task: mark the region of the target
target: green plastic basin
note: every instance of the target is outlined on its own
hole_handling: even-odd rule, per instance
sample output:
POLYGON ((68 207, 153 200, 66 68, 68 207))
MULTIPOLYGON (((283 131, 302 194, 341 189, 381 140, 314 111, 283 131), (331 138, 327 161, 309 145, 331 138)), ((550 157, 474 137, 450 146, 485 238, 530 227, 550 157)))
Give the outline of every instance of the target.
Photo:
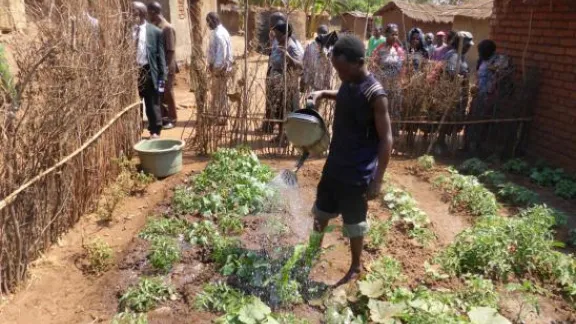
POLYGON ((133 147, 138 154, 140 159, 141 166, 144 172, 152 174, 157 178, 163 178, 179 172, 182 170, 182 149, 184 146, 184 141, 175 139, 155 139, 151 140, 142 140, 133 147))

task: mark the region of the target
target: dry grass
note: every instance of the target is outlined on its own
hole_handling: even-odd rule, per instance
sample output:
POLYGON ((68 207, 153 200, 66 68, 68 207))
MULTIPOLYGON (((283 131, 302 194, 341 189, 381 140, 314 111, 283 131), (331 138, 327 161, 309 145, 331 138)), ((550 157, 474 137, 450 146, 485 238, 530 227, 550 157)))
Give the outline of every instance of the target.
MULTIPOLYGON (((122 108, 135 101, 136 77, 133 62, 133 50, 125 13, 129 1, 117 0, 94 1, 93 11, 99 20, 100 30, 95 30, 83 15, 88 5, 86 1, 69 2, 55 1, 48 8, 27 6, 27 11, 32 20, 28 35, 17 41, 15 56, 19 71, 16 76, 15 95, 2 93, 4 100, 1 113, 0 142, 2 153, 0 160, 0 196, 5 197, 22 184, 68 155, 99 130, 122 108)), ((29 263, 54 242, 78 220, 80 216, 93 207, 103 187, 116 176, 118 169, 111 160, 128 151, 140 135, 140 117, 137 109, 133 109, 112 126, 96 143, 55 172, 50 174, 19 195, 17 199, 0 212, 0 286, 2 291, 11 291, 25 278, 29 263)))

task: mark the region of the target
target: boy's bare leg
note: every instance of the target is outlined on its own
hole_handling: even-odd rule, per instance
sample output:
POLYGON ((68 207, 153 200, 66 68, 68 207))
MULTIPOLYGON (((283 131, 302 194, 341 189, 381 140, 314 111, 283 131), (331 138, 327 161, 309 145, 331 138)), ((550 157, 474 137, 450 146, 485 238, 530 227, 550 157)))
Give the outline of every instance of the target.
POLYGON ((363 247, 363 235, 358 237, 350 238, 351 261, 351 265, 349 270, 345 276, 341 280, 337 282, 335 286, 339 286, 347 283, 350 281, 357 279, 360 275, 362 271, 362 267, 361 258, 363 247))

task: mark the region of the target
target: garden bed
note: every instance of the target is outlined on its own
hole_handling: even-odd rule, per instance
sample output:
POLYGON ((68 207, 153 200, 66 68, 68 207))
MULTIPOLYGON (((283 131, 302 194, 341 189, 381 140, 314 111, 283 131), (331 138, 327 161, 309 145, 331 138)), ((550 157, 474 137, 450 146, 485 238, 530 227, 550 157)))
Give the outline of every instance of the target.
MULTIPOLYGON (((310 160, 301 171, 295 210, 269 200, 244 200, 223 190, 230 183, 216 186, 207 181, 194 188, 200 171, 190 174, 183 186, 207 199, 189 198, 179 184, 175 196, 156 206, 147 223, 123 251, 116 265, 98 279, 101 289, 80 302, 78 307, 91 310, 91 317, 104 322, 114 318, 115 323, 242 323, 259 318, 255 323, 349 323, 382 322, 387 319, 411 323, 428 323, 433 319, 444 323, 457 322, 466 323, 477 317, 495 320, 497 312, 513 322, 542 323, 575 321, 574 312, 564 286, 551 279, 543 280, 539 272, 514 273, 506 280, 492 272, 484 272, 480 256, 476 269, 468 263, 458 262, 460 269, 465 266, 471 274, 452 270, 441 256, 450 251, 473 251, 462 238, 462 232, 478 235, 483 213, 492 212, 514 219, 520 206, 500 201, 495 195, 496 205, 468 205, 465 199, 456 204, 453 199, 461 193, 436 184, 438 176, 451 174, 438 165, 422 171, 417 162, 395 160, 391 163, 383 196, 368 205, 372 229, 368 236, 364 257, 366 272, 361 281, 338 288, 330 287, 349 270, 349 245, 340 232, 340 222, 326 235, 321 253, 314 256, 311 270, 304 269, 311 224, 310 213, 324 160, 310 160), (289 267, 283 290, 296 282, 297 287, 279 299, 281 275, 289 267), (225 254, 221 248, 236 240, 238 244, 225 254), (221 235, 216 239, 207 228, 213 228, 221 235), (292 261, 296 266, 286 267, 292 261)), ((264 163, 276 170, 292 166, 293 161, 268 160, 264 163)), ((510 252, 508 247, 494 249, 493 255, 500 251, 510 252)), ((79 313, 68 319, 87 319, 79 313)), ((276 172, 268 170, 264 181, 276 172)))

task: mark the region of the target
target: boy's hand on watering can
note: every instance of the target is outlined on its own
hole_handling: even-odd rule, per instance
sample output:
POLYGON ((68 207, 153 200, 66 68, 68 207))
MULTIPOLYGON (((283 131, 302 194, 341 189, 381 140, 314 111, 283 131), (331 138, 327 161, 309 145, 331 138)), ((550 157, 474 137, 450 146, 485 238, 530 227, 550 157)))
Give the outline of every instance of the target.
POLYGON ((313 105, 316 107, 317 107, 320 100, 322 99, 323 95, 323 91, 313 91, 315 92, 311 92, 307 99, 308 100, 312 101, 313 105))

